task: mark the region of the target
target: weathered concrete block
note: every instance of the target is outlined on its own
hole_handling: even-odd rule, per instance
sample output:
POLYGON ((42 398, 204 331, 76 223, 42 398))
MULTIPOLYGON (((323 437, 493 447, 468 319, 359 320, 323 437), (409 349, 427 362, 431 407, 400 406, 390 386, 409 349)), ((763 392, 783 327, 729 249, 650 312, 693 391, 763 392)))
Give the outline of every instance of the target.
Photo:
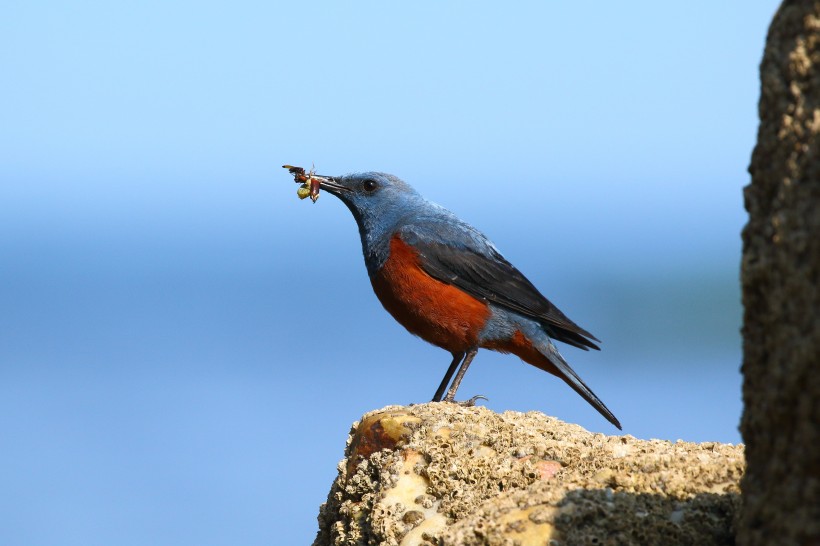
POLYGON ((366 414, 351 430, 345 455, 327 501, 320 509, 318 534, 314 546, 379 544, 404 546, 430 544, 456 545, 605 544, 734 544, 734 518, 739 502, 739 481, 744 470, 743 447, 713 443, 696 444, 596 434, 536 412, 498 414, 482 407, 467 408, 451 404, 439 403, 405 407, 393 406, 366 414))

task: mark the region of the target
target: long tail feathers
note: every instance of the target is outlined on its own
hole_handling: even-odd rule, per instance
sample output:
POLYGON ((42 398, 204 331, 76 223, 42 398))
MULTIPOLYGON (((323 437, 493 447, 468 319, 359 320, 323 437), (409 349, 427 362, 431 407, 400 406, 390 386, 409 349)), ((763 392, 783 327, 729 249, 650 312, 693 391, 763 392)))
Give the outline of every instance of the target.
POLYGON ((556 369, 559 373, 558 374, 565 382, 591 405, 606 419, 620 430, 622 430, 621 424, 611 411, 607 407, 591 390, 581 379, 563 358, 551 342, 548 344, 548 354, 543 354, 556 369))

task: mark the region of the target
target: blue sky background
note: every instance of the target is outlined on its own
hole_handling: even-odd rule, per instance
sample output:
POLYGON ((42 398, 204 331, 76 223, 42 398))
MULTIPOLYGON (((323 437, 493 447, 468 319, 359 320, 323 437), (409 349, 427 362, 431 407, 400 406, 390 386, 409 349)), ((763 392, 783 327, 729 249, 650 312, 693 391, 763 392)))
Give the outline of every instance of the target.
MULTIPOLYGON (((686 3, 418 3, 10 2, 0 20, 0 513, 0 543, 13 545, 309 544, 351 422, 370 409, 430 399, 449 362, 449 354, 410 336, 385 313, 369 288, 354 222, 343 206, 327 194, 315 205, 299 201, 282 164, 312 165, 326 175, 373 169, 392 172, 483 230, 553 302, 604 342, 602 353, 564 349, 566 358, 623 422, 624 432, 641 438, 740 441, 739 233, 745 221, 741 192, 757 129, 758 66, 775 1, 686 3)), ((461 387, 460 395, 487 394, 492 410, 542 411, 596 431, 617 432, 564 384, 510 356, 481 352, 461 387)))

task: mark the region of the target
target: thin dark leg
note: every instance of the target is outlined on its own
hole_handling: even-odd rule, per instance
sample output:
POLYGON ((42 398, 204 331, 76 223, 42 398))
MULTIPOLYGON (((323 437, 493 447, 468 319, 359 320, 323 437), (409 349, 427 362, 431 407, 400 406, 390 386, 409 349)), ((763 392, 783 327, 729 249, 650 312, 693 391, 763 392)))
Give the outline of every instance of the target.
POLYGON ((433 402, 437 402, 441 401, 444 392, 458 365, 464 357, 466 353, 453 353, 453 359, 432 400, 433 402))
POLYGON ((457 390, 471 362, 477 353, 478 349, 474 348, 468 351, 444 399, 447 402, 453 402, 457 390))

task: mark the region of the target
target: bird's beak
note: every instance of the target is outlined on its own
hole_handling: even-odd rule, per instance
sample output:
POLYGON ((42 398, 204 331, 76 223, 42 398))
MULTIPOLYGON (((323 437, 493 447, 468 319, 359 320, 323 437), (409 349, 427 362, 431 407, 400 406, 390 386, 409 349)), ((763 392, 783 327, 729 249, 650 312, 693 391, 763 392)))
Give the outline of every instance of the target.
POLYGON ((351 191, 350 189, 338 183, 334 177, 330 176, 314 175, 314 179, 315 178, 320 181, 320 188, 334 195, 338 196, 342 193, 351 191))

